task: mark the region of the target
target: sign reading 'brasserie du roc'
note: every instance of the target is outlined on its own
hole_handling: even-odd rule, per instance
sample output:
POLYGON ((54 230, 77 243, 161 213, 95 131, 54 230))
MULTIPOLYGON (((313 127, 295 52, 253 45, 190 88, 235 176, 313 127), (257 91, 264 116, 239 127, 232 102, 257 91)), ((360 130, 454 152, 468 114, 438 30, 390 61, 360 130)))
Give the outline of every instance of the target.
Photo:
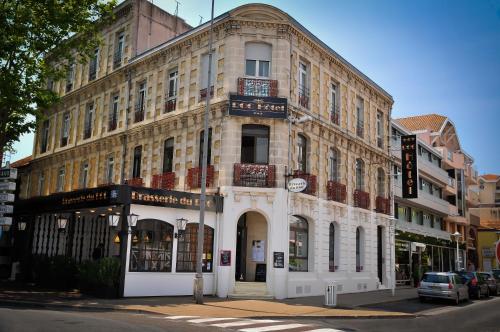
POLYGON ((418 184, 417 151, 417 140, 416 135, 406 135, 401 137, 401 151, 402 173, 402 194, 403 198, 418 198, 418 184))
POLYGON ((248 96, 238 95, 230 95, 229 114, 230 115, 258 117, 271 118, 278 118, 285 119, 287 116, 287 98, 267 97, 248 96))

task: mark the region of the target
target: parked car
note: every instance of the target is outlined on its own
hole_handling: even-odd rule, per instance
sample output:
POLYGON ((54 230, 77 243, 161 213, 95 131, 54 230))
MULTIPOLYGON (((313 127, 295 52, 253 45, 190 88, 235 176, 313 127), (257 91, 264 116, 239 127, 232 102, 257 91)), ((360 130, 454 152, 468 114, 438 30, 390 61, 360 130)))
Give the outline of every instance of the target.
POLYGON ((496 279, 500 279, 500 269, 493 269, 492 272, 494 276, 496 279))
POLYGON ((479 299, 483 296, 488 297, 490 296, 490 291, 487 283, 485 278, 477 272, 471 272, 461 271, 456 273, 462 277, 464 283, 468 286, 469 296, 470 298, 474 298, 479 299))
POLYGON ((456 304, 463 300, 469 300, 469 291, 462 278, 457 274, 450 272, 428 272, 424 274, 417 290, 420 300, 423 301, 428 298, 439 298, 451 300, 456 304))
POLYGON ((500 275, 496 278, 493 272, 480 272, 479 274, 484 277, 487 283, 489 288, 490 294, 495 295, 500 295, 500 275))

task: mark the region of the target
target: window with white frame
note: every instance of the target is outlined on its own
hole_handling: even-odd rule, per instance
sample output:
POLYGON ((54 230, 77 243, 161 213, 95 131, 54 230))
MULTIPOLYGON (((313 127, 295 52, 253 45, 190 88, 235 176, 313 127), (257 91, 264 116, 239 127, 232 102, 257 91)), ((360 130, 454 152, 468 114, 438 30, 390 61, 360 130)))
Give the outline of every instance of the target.
POLYGON ((137 99, 135 107, 135 111, 134 122, 139 122, 143 120, 144 118, 145 107, 146 99, 146 81, 142 81, 144 82, 140 82, 138 87, 137 94, 137 99))
POLYGON ((45 185, 45 174, 41 171, 38 180, 38 196, 41 196, 43 194, 45 185))
POLYGON ((307 138, 303 135, 302 134, 298 134, 297 139, 298 142, 297 147, 298 148, 297 153, 297 169, 298 171, 303 173, 307 173, 307 149, 308 151, 307 142, 307 138))
POLYGON ((87 105, 86 111, 85 109, 84 125, 84 129, 83 138, 86 139, 90 138, 92 135, 92 126, 94 115, 94 103, 92 102, 87 105))
POLYGON ((119 102, 119 95, 120 94, 116 93, 111 96, 111 104, 109 118, 108 127, 108 131, 112 131, 116 129, 117 125, 118 118, 119 102))
POLYGON ((338 150, 334 148, 331 148, 329 154, 329 180, 332 181, 339 182, 339 178, 340 178, 339 174, 340 154, 338 150))
POLYGON ((110 184, 114 183, 114 156, 113 154, 109 154, 107 159, 106 174, 106 184, 110 184))
POLYGON ((364 161, 359 158, 357 159, 356 160, 355 168, 356 180, 356 186, 355 188, 360 191, 364 191, 364 161))
POLYGON ((383 169, 382 168, 378 168, 377 173, 377 193, 379 197, 384 197, 385 199, 385 195, 386 187, 385 189, 386 184, 385 177, 385 173, 383 169))
POLYGON ((115 50, 113 61, 113 65, 115 69, 121 66, 122 62, 124 46, 125 38, 123 31, 117 34, 115 50))
POLYGON ((381 111, 377 111, 377 128, 376 126, 377 132, 377 145, 379 148, 383 148, 384 138, 384 125, 383 114, 381 111))
POLYGON ((89 62, 89 75, 88 80, 91 81, 96 79, 99 65, 99 57, 100 51, 99 53, 99 48, 96 48, 93 53, 93 55, 89 62))
POLYGON ((176 108, 176 101, 178 85, 178 70, 179 69, 175 68, 171 70, 170 70, 168 74, 168 83, 167 85, 168 89, 166 99, 166 103, 165 112, 170 112, 175 110, 176 108))
POLYGON ((43 121, 41 131, 40 151, 40 153, 42 153, 46 152, 48 148, 49 134, 49 121, 48 119, 43 121))
POLYGON ((356 133, 358 137, 364 137, 364 101, 360 96, 356 97, 356 115, 357 119, 356 126, 356 133))
POLYGON ((340 125, 340 106, 339 89, 338 84, 334 83, 333 82, 330 86, 330 115, 332 123, 337 124, 335 125, 340 125))
POLYGON ((299 105, 306 108, 309 108, 309 67, 306 63, 301 61, 300 63, 299 61, 299 74, 298 89, 299 105))
POLYGON ((88 161, 83 161, 81 166, 80 175, 80 188, 82 188, 83 189, 88 187, 89 171, 89 165, 88 161))
POLYGON ((245 44, 245 74, 246 76, 267 78, 270 77, 270 67, 272 55, 272 49, 271 45, 263 43, 250 42, 245 44))
MULTIPOLYGON (((200 94, 200 101, 204 100, 206 96, 207 87, 208 83, 209 55, 208 53, 201 56, 200 71, 200 80, 199 84, 200 94)), ((215 84, 215 79, 217 70, 215 66, 215 54, 212 54, 211 59, 211 68, 210 66, 211 71, 210 76, 210 98, 213 97, 213 87, 215 84)))
POLYGON ((62 121, 61 132, 61 147, 63 147, 67 145, 69 136, 70 120, 70 116, 69 112, 65 112, 63 115, 62 121))
POLYGON ((66 78, 66 92, 70 92, 73 89, 74 85, 75 73, 76 69, 76 65, 73 61, 69 63, 66 78))
POLYGON ((64 166, 58 169, 58 176, 57 180, 56 189, 57 192, 62 192, 64 191, 65 181, 65 168, 64 166))

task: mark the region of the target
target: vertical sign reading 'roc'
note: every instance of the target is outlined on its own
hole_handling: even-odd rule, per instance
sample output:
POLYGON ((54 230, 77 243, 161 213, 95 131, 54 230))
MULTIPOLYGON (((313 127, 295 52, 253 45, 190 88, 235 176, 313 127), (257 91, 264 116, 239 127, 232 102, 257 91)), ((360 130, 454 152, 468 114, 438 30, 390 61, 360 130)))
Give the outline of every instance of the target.
POLYGON ((403 198, 418 198, 417 159, 417 142, 416 135, 406 135, 401 137, 401 147, 402 175, 402 194, 403 198))

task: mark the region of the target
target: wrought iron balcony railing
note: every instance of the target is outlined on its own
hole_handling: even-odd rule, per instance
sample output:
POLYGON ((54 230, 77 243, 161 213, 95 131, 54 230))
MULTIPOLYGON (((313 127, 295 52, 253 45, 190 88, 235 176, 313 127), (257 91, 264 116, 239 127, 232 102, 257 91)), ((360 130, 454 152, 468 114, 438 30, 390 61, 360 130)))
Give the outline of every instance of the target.
MULTIPOLYGON (((196 167, 188 169, 187 182, 187 184, 190 189, 201 188, 201 185, 202 171, 201 167, 196 167)), ((213 184, 214 178, 214 166, 212 165, 207 165, 207 169, 206 186, 209 187, 213 184)))
POLYGON ((304 86, 299 86, 298 101, 299 105, 305 108, 309 108, 309 90, 304 86))
POLYGON ((276 186, 275 179, 276 174, 275 171, 275 165, 251 164, 244 164, 238 163, 234 165, 234 171, 233 180, 234 186, 255 187, 262 187, 273 188, 276 186))
POLYGON ((301 178, 303 179, 307 182, 307 186, 303 193, 311 195, 316 195, 317 189, 317 179, 316 175, 313 175, 297 170, 293 172, 293 177, 296 178, 301 178))
POLYGON ((122 63, 122 52, 118 50, 114 52, 113 61, 113 68, 115 69, 120 67, 122 63))
POLYGON ((327 199, 329 200, 336 201, 341 203, 345 203, 346 201, 347 192, 346 189, 346 185, 340 183, 335 181, 328 181, 327 184, 327 199))
POLYGON ((175 186, 175 172, 165 172, 165 173, 153 175, 151 185, 152 188, 161 189, 172 190, 175 186))
POLYGON ((139 177, 135 177, 137 178, 131 178, 126 180, 125 183, 128 185, 133 186, 140 187, 144 186, 143 178, 139 177))
POLYGON ((170 98, 172 97, 168 98, 167 98, 165 102, 165 107, 164 111, 165 113, 172 112, 176 110, 176 98, 170 98))
POLYGON ((330 118, 331 122, 337 125, 340 125, 340 109, 338 105, 336 104, 332 104, 330 107, 330 118))
POLYGON ((108 122, 108 131, 112 131, 116 129, 117 127, 117 121, 116 117, 111 117, 108 122))
POLYGON ((134 120, 134 122, 139 122, 144 120, 144 110, 145 108, 143 103, 140 103, 135 105, 134 120))
POLYGON ((278 91, 278 81, 276 80, 265 79, 247 78, 238 78, 237 84, 238 86, 238 94, 247 96, 268 97, 277 97, 278 91))
MULTIPOLYGON (((203 88, 205 89, 200 89, 199 101, 201 102, 204 101, 207 95, 207 88, 203 88)), ((214 94, 214 86, 211 86, 210 89, 210 99, 213 98, 214 94)))
POLYGON ((354 200, 354 206, 357 207, 365 209, 369 209, 370 207, 370 194, 366 192, 356 189, 354 192, 353 196, 354 200))
POLYGON ((388 198, 380 197, 382 196, 377 196, 376 199, 376 212, 381 213, 388 215, 390 215, 390 201, 388 198))

